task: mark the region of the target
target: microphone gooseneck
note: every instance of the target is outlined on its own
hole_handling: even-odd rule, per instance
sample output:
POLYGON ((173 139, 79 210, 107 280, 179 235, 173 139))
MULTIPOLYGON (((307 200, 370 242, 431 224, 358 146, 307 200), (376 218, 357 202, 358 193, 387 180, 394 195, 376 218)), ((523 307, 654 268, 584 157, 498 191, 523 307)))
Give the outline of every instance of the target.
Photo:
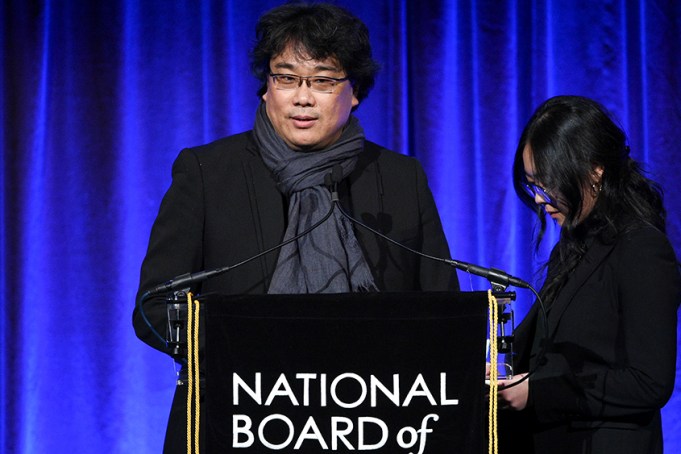
POLYGON ((543 359, 546 353, 548 343, 547 341, 549 332, 547 316, 545 306, 539 293, 528 283, 501 270, 483 267, 461 261, 433 256, 413 249, 393 239, 349 215, 343 208, 338 199, 337 186, 342 178, 342 173, 337 172, 341 167, 337 165, 332 170, 330 182, 327 178, 327 186, 333 186, 332 195, 333 204, 337 206, 341 214, 355 224, 373 233, 383 239, 399 247, 422 257, 447 264, 468 273, 486 278, 494 288, 501 287, 505 288, 510 285, 531 290, 536 297, 540 308, 540 315, 545 341, 540 351, 534 367, 520 380, 504 386, 499 389, 506 389, 517 386, 531 377, 541 365, 543 359))
POLYGON ((375 229, 352 217, 344 210, 338 199, 337 185, 343 179, 341 166, 337 164, 332 169, 329 182, 327 174, 327 186, 333 185, 332 197, 332 201, 338 208, 341 214, 355 224, 369 231, 391 243, 399 247, 422 257, 447 264, 465 272, 483 277, 490 281, 494 286, 503 286, 504 288, 510 285, 522 288, 531 288, 530 284, 501 270, 491 268, 487 268, 456 260, 443 258, 434 256, 418 251, 396 241, 375 229))
MULTIPOLYGON (((201 282, 209 278, 215 277, 279 249, 288 244, 308 234, 326 221, 332 214, 335 207, 333 203, 331 207, 322 218, 306 229, 298 234, 274 246, 235 264, 214 269, 192 273, 188 273, 177 276, 167 282, 157 285, 147 292, 152 295, 190 286, 196 283, 201 282)), ((325 185, 330 187, 333 186, 332 197, 333 202, 333 193, 338 200, 337 189, 337 181, 332 180, 334 172, 325 175, 325 185)))
POLYGON ((142 293, 138 299, 136 304, 141 317, 154 336, 162 342, 165 347, 166 341, 158 332, 154 327, 146 315, 143 303, 151 297, 160 293, 168 292, 182 288, 186 288, 210 278, 218 276, 252 261, 281 248, 290 243, 297 240, 306 235, 321 225, 332 215, 338 200, 337 186, 342 177, 342 168, 337 164, 329 174, 325 175, 325 185, 329 187, 332 192, 332 201, 330 209, 322 218, 306 229, 298 234, 276 245, 235 264, 214 269, 179 275, 142 293))

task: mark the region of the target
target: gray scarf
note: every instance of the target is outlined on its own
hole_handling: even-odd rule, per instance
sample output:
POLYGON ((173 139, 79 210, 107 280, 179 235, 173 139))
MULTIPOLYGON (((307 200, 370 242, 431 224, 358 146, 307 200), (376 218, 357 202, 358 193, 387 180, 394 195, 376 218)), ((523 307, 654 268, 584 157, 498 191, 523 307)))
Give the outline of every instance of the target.
MULTIPOLYGON (((272 173, 280 192, 289 198, 288 224, 283 240, 291 238, 321 219, 331 208, 330 192, 324 186, 325 177, 336 164, 342 167, 344 178, 351 173, 355 166, 358 154, 363 150, 364 133, 357 119, 353 115, 338 141, 326 149, 312 152, 303 152, 290 149, 276 133, 267 115, 265 104, 261 103, 257 111, 254 129, 254 135, 264 162, 272 173)), ((330 218, 311 232, 282 248, 268 291, 269 294, 336 293, 376 290, 373 278, 349 221, 336 210, 330 218)))

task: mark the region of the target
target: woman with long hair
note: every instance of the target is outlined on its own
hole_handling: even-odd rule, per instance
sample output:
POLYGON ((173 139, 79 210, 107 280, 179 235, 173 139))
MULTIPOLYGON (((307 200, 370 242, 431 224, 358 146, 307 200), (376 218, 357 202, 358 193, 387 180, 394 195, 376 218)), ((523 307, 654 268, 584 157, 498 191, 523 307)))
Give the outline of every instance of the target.
POLYGON ((524 442, 523 452, 580 453, 662 453, 662 431, 660 411, 673 392, 675 375, 677 311, 681 297, 681 283, 677 259, 665 233, 665 214, 660 187, 643 174, 639 164, 631 158, 625 135, 600 103, 577 96, 558 96, 545 101, 535 112, 524 129, 516 151, 513 172, 515 189, 521 200, 537 214, 540 224, 537 246, 545 232, 548 216, 560 225, 560 237, 546 265, 546 280, 540 292, 544 310, 536 303, 515 331, 515 370, 519 373, 498 392, 501 407, 507 409, 503 418, 516 424, 505 436, 516 449, 524 442))

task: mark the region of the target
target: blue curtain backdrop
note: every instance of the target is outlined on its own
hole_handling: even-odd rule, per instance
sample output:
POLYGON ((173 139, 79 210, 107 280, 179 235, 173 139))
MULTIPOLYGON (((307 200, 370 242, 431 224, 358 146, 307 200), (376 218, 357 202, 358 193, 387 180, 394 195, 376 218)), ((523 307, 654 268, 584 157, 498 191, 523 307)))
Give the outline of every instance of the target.
MULTIPOLYGON (((21 453, 160 452, 174 381, 173 363, 136 339, 130 324, 140 262, 160 200, 170 182, 170 166, 179 150, 251 128, 254 118, 257 83, 249 73, 248 58, 257 17, 276 1, 63 0, 50 2, 10 0, 0 4, 2 189, 0 358, 0 451, 21 453)), ((612 110, 628 132, 632 153, 666 189, 670 237, 681 253, 681 160, 681 3, 676 1, 580 0, 454 1, 338 0, 368 23, 376 56, 383 66, 375 88, 357 112, 369 138, 405 154, 417 156, 427 170, 454 258, 503 269, 537 284, 537 267, 546 256, 547 247, 534 254, 531 245, 535 224, 530 213, 516 199, 509 180, 512 157, 521 129, 535 107, 549 95, 580 94, 598 99, 612 110)), ((663 412, 667 452, 681 452, 681 376, 674 396, 663 412)), ((531 294, 518 290, 517 317, 523 316, 532 301, 531 294)), ((487 282, 460 275, 464 289, 486 290, 487 282)), ((550 232, 547 246, 556 239, 556 229, 550 232)))

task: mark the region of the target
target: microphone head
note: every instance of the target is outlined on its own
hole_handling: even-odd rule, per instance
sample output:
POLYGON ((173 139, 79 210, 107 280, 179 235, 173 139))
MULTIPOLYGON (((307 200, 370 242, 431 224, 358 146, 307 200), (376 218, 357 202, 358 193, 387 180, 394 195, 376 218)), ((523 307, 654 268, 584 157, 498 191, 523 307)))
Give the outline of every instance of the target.
POLYGON ((336 164, 332 169, 331 176, 333 183, 339 183, 343 178, 343 170, 341 165, 340 164, 336 164))

